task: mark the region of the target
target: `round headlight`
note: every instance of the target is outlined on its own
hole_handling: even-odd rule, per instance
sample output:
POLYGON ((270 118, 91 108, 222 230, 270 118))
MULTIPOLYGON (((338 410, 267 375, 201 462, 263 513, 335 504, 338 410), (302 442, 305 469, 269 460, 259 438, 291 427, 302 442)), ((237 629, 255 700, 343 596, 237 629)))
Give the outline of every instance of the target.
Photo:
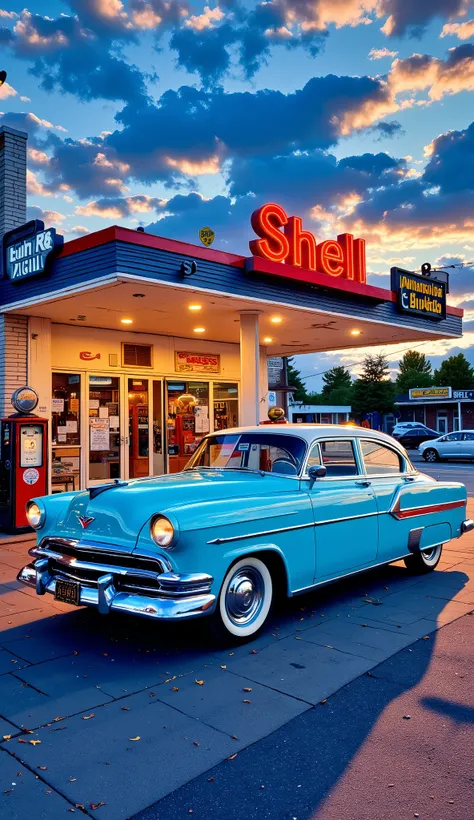
POLYGON ((150 530, 151 536, 154 542, 160 547, 167 548, 173 540, 174 536, 174 528, 171 522, 166 517, 158 515, 151 520, 150 530))
POLYGON ((27 506, 26 511, 26 515, 29 525, 35 529, 39 529, 43 525, 44 521, 44 513, 36 502, 30 502, 27 506))

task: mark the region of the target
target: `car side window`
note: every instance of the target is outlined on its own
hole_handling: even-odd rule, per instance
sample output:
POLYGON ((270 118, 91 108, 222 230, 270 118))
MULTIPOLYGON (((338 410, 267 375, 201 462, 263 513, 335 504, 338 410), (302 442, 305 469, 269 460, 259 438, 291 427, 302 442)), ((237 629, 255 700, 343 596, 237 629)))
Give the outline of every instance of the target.
POLYGON ((312 467, 317 466, 321 466, 321 459, 319 446, 318 442, 312 446, 309 456, 306 469, 308 470, 312 467))
POLYGON ((356 475, 358 474, 358 469, 353 442, 350 440, 328 440, 320 442, 322 461, 322 465, 326 467, 326 477, 342 477, 356 475))
POLYGON ((464 440, 469 441, 474 441, 474 433, 472 432, 468 432, 470 433, 464 433, 464 440))
POLYGON ((361 446, 366 472, 369 475, 396 474, 403 472, 404 468, 403 460, 400 454, 378 442, 365 440, 361 442, 361 446))
POLYGON ((457 433, 453 433, 446 436, 444 440, 449 441, 458 441, 462 440, 462 434, 458 432, 457 433))

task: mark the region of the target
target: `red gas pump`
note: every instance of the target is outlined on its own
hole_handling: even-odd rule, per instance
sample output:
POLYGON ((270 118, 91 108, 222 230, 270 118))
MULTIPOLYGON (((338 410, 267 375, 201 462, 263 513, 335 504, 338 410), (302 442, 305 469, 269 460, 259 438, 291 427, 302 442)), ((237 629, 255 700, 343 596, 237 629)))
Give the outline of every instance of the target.
POLYGON ((48 462, 47 430, 48 420, 39 418, 32 412, 38 404, 38 396, 32 388, 24 387, 14 392, 11 400, 14 408, 17 412, 6 418, 0 419, 0 531, 11 533, 22 533, 30 530, 26 517, 25 510, 26 503, 32 498, 47 494, 48 462))

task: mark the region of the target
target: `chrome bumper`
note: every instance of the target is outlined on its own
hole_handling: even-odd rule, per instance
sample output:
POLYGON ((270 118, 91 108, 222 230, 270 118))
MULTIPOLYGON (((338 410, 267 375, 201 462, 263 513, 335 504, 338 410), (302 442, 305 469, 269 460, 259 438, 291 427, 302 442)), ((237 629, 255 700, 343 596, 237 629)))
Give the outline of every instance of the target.
MULTIPOLYGON (((123 612, 158 620, 174 620, 198 617, 211 614, 216 607, 216 596, 210 593, 210 588, 213 580, 211 576, 200 573, 190 574, 180 574, 172 572, 165 572, 158 576, 160 589, 157 595, 150 595, 116 590, 112 573, 101 575, 98 579, 96 586, 87 586, 77 581, 80 587, 80 606, 96 606, 101 614, 107 614, 112 611, 123 612)), ((50 574, 48 558, 42 558, 37 561, 24 567, 17 576, 19 581, 36 589, 37 594, 42 595, 46 593, 55 594, 56 586, 56 577, 50 574)))
POLYGON ((467 519, 461 523, 461 533, 464 534, 473 530, 474 530, 474 521, 471 519, 467 519))

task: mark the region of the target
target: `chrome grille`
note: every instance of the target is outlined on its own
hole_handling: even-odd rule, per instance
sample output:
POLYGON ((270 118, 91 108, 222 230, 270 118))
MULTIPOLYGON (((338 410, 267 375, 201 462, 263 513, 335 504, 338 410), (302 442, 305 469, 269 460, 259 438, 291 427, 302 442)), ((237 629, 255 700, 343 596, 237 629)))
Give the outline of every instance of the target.
POLYGON ((167 566, 157 558, 133 554, 125 554, 102 548, 98 545, 59 538, 45 538, 39 546, 29 551, 34 558, 48 558, 50 575, 80 582, 85 586, 96 587, 98 579, 103 575, 109 573, 113 575, 116 588, 132 592, 145 591, 149 594, 158 594, 160 590, 158 576, 168 570, 167 566))

